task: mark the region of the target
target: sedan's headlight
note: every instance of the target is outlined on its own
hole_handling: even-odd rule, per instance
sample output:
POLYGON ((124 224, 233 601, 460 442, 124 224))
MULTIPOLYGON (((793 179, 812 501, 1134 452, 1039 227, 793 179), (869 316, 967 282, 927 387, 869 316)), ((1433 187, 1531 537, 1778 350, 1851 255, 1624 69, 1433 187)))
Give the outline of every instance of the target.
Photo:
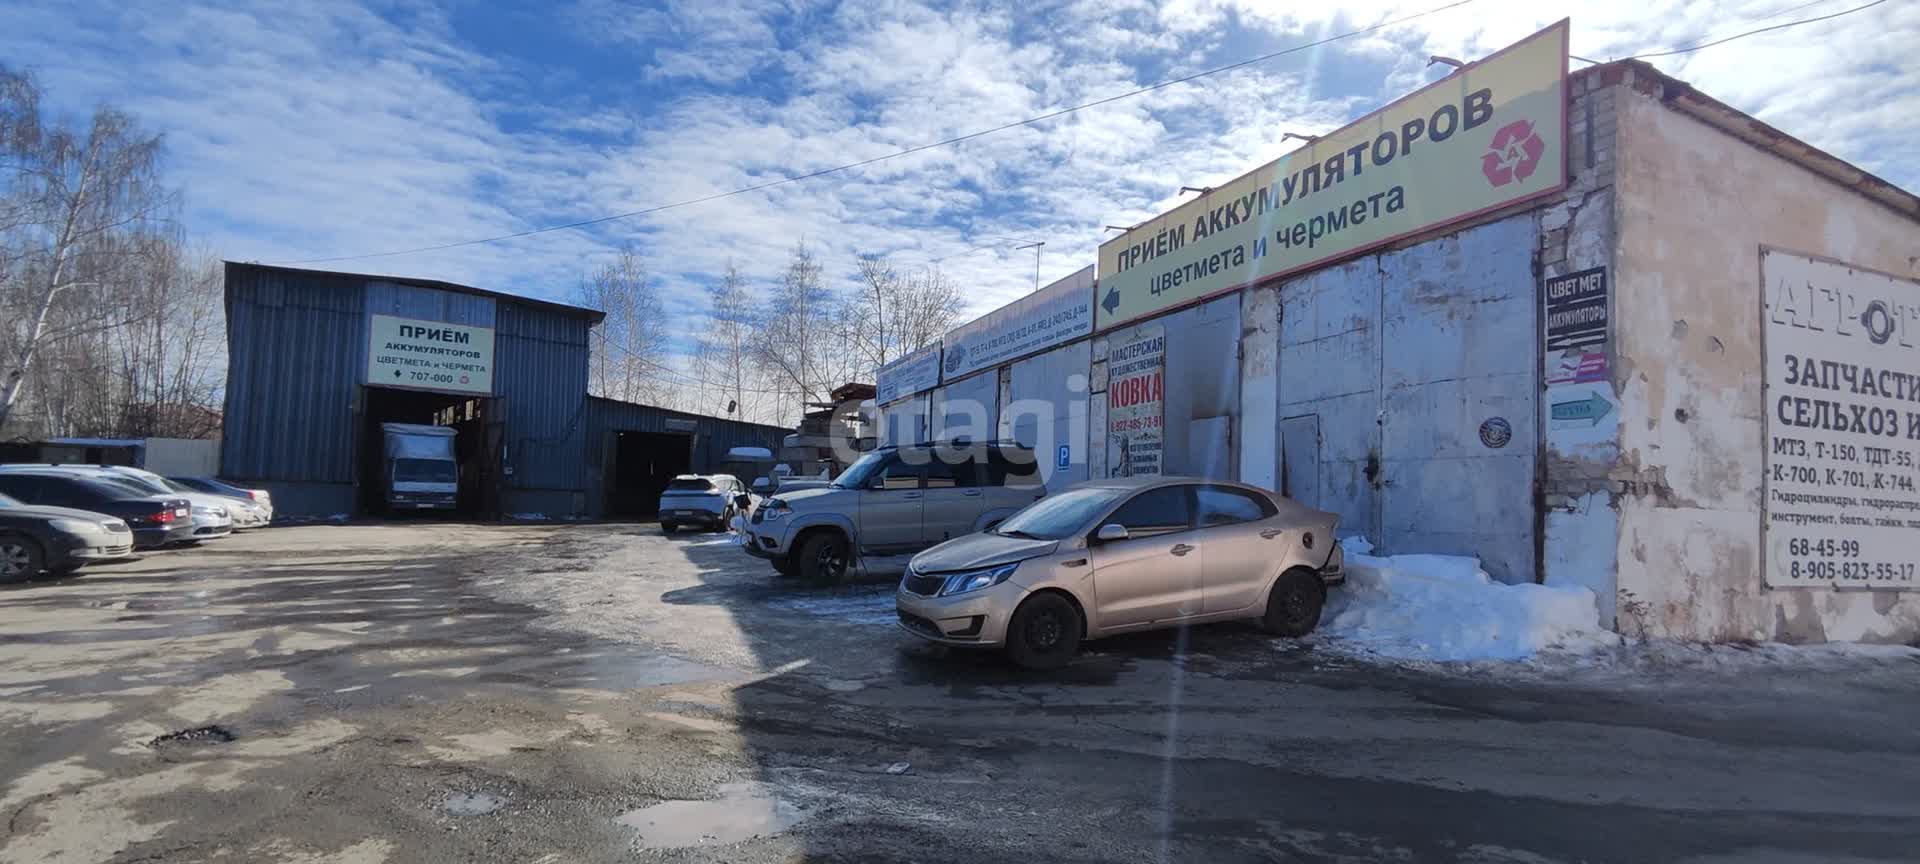
POLYGON ((70 534, 92 535, 105 532, 103 527, 99 522, 67 519, 55 519, 50 521, 50 525, 56 530, 70 534))
POLYGON ((938 596, 950 596, 980 590, 997 585, 1007 580, 1017 569, 1019 561, 990 568, 954 574, 946 576, 938 596))

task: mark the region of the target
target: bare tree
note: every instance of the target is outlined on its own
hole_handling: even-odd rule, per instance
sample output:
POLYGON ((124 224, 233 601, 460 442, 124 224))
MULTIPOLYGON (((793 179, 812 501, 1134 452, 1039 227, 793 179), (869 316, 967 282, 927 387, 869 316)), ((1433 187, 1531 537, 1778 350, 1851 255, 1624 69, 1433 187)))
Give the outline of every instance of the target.
POLYGON ((43 123, 38 107, 39 93, 31 78, 0 68, 0 155, 6 175, 0 217, 0 370, 0 428, 6 425, 20 399, 27 375, 43 350, 69 340, 93 338, 130 322, 128 306, 113 301, 113 289, 132 277, 141 256, 150 253, 156 229, 165 222, 174 198, 157 181, 156 164, 161 138, 143 133, 130 117, 105 106, 96 110, 85 133, 43 123))
POLYGON ((757 387, 749 392, 748 383, 754 376, 752 352, 755 341, 756 317, 752 299, 744 279, 730 260, 723 277, 708 288, 709 303, 705 322, 696 342, 695 370, 702 385, 722 390, 729 401, 728 413, 738 417, 754 416, 759 393, 757 387))
POLYGON ((580 286, 577 299, 581 304, 607 313, 604 321, 597 327, 591 340, 590 389, 595 395, 624 401, 657 404, 675 395, 668 377, 668 326, 663 305, 644 267, 632 247, 624 247, 615 259, 596 268, 580 286))
POLYGON ((859 258, 859 286, 844 296, 836 313, 836 330, 864 365, 864 374, 870 374, 873 369, 932 344, 958 319, 963 303, 958 286, 935 268, 902 273, 884 256, 869 254, 859 258))
POLYGON ((794 396, 796 415, 804 409, 804 403, 821 401, 839 383, 832 380, 834 372, 843 367, 845 352, 834 358, 832 294, 823 286, 821 267, 803 242, 793 249, 787 268, 757 318, 757 337, 750 353, 753 362, 780 392, 794 396))

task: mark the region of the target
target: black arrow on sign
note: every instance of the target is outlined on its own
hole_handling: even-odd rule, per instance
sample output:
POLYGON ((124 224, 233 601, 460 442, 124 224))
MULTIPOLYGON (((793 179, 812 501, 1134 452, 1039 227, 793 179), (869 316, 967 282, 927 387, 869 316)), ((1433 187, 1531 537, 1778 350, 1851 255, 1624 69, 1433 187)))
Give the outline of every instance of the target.
POLYGON ((1110 289, 1108 293, 1102 301, 1103 308, 1110 314, 1114 312, 1120 304, 1121 301, 1116 287, 1110 289))

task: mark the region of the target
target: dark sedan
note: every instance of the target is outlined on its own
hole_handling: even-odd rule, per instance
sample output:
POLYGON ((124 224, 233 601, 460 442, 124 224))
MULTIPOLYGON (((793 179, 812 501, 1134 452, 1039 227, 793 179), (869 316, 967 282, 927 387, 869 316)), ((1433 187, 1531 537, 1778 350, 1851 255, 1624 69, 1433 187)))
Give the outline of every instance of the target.
POLYGON ((97 513, 63 508, 30 506, 0 494, 0 583, 16 582, 44 575, 63 576, 89 562, 123 558, 131 555, 133 538, 125 520, 97 513))
POLYGON ((139 495, 139 489, 89 476, 50 471, 13 471, 0 473, 0 493, 32 506, 67 508, 121 518, 130 527, 136 548, 147 548, 193 540, 194 528, 190 501, 183 497, 160 495, 139 495))

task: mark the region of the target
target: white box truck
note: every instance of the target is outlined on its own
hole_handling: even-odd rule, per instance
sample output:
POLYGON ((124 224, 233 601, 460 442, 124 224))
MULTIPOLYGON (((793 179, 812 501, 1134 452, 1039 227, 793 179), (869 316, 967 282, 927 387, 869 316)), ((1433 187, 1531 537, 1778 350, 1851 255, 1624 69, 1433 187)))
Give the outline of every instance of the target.
POLYGON ((455 430, 448 427, 398 423, 383 423, 385 500, 390 511, 456 508, 458 489, 458 470, 454 446, 455 430))

